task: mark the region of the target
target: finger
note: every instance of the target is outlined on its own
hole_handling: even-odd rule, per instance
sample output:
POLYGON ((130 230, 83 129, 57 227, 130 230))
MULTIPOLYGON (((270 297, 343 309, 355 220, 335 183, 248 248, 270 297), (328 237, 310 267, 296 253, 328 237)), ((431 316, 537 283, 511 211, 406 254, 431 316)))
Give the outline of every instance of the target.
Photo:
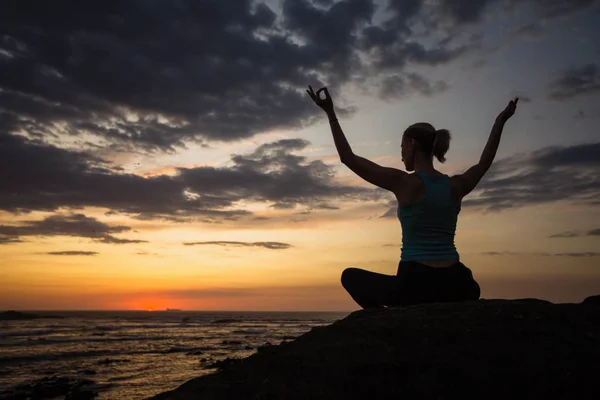
POLYGON ((311 93, 311 97, 313 97, 314 99, 315 94, 313 89, 312 86, 309 85, 310 93, 311 93))
POLYGON ((321 99, 320 93, 326 89, 324 88, 322 88, 320 89, 316 92, 317 99, 318 98, 320 101, 321 99))
POLYGON ((312 99, 314 100, 314 98, 310 91, 308 90, 306 90, 306 91, 311 98, 312 99))
POLYGON ((330 95, 327 88, 325 86, 324 90, 326 97, 326 98, 330 98, 330 95))
POLYGON ((517 96, 514 101, 515 107, 517 104, 519 99, 517 96))

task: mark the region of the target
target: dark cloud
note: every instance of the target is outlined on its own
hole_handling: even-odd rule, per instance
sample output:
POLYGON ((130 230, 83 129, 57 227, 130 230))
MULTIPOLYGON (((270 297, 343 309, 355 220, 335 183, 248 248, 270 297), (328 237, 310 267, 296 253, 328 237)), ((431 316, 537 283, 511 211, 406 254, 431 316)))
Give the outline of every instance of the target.
POLYGON ((544 20, 548 20, 566 17, 576 13, 581 12, 594 6, 600 4, 599 0, 567 0, 569 1, 561 0, 533 0, 533 3, 540 7, 544 12, 541 17, 544 20))
POLYGON ((600 69, 597 64, 588 64, 580 67, 573 67, 562 70, 554 81, 550 83, 547 90, 549 99, 557 101, 564 101, 576 97, 600 93, 600 69))
MULTIPOLYGON (((14 1, 5 2, 0 22, 0 120, 8 132, 22 132, 45 141, 70 136, 84 137, 90 147, 94 143, 126 149, 151 149, 174 150, 188 142, 231 141, 276 129, 296 129, 313 122, 320 111, 308 100, 304 91, 307 83, 319 87, 327 84, 333 93, 339 93, 343 84, 373 82, 380 88, 389 76, 399 76, 405 83, 395 87, 417 95, 433 95, 445 88, 444 84, 430 82, 423 76, 410 75, 409 66, 434 66, 450 62, 477 48, 482 38, 477 36, 463 37, 463 25, 479 23, 489 6, 501 3, 497 0, 473 1, 444 0, 429 2, 421 0, 393 0, 386 4, 372 0, 314 1, 302 0, 284 0, 280 16, 266 5, 250 0, 103 2, 93 5, 68 1, 57 1, 49 8, 44 2, 14 1), (373 21, 378 6, 384 6, 386 12, 383 21, 373 21), (427 28, 424 36, 418 26, 427 28)), ((340 115, 352 113, 354 108, 337 105, 340 115)))
POLYGON ((579 233, 570 231, 568 232, 563 232, 555 234, 548 236, 548 238, 570 238, 582 236, 579 233))
POLYGON ((93 256, 98 254, 97 252, 85 251, 57 251, 55 252, 51 252, 45 253, 43 254, 62 256, 93 256))
POLYGON ((383 81, 380 92, 380 97, 385 100, 394 99, 409 95, 416 92, 424 96, 429 97, 441 93, 447 89, 448 89, 448 84, 442 81, 439 81, 432 83, 426 79, 421 75, 414 73, 409 73, 404 76, 395 75, 387 77, 383 81))
POLYGON ((10 236, 2 234, 0 234, 0 245, 6 244, 19 243, 23 241, 16 236, 10 236))
MULTIPOLYGON (((122 213, 144 220, 160 218, 175 222, 183 222, 195 217, 206 221, 231 220, 252 216, 251 212, 235 207, 240 201, 250 201, 267 203, 276 208, 293 208, 300 206, 316 209, 331 209, 336 207, 332 202, 351 200, 375 201, 384 195, 382 190, 336 184, 332 167, 320 161, 307 161, 305 157, 293 154, 308 147, 309 142, 299 139, 287 139, 261 145, 252 153, 232 155, 232 166, 224 168, 204 167, 176 169, 176 175, 160 175, 147 178, 115 171, 107 164, 86 153, 68 151, 13 135, 0 135, 0 168, 4 171, 0 184, 0 209, 11 212, 54 211, 63 208, 101 207, 109 209, 109 214, 122 213)), ((107 243, 135 243, 135 241, 105 237, 107 243)))
POLYGON ((241 247, 261 247, 274 250, 288 249, 293 246, 287 243, 275 242, 250 242, 228 241, 204 241, 202 242, 187 242, 183 244, 187 246, 206 245, 228 246, 241 247))
POLYGON ((496 161, 471 195, 462 201, 463 207, 469 207, 481 209, 488 211, 498 211, 510 208, 516 208, 557 201, 567 200, 582 204, 593 205, 600 196, 600 143, 592 143, 562 147, 550 147, 535 151, 527 155, 517 155, 496 161))
POLYGON ((297 5, 279 18, 264 4, 255 5, 252 0, 221 0, 217 1, 141 2, 103 2, 91 7, 71 2, 57 2, 50 7, 38 2, 10 2, 0 17, 0 35, 3 52, 0 73, 4 119, 10 121, 10 130, 22 129, 39 137, 59 131, 56 125, 61 124, 66 135, 94 134, 109 141, 151 148, 171 149, 190 139, 227 141, 246 137, 275 128, 296 128, 318 112, 302 90, 307 84, 334 83, 341 72, 353 68, 352 34, 358 23, 370 19, 371 0, 347 0, 332 5, 318 31, 305 37, 309 42, 300 47, 293 38, 311 29, 316 21, 301 14, 318 10, 307 3, 305 9, 297 5), (324 48, 323 39, 338 40, 336 47, 324 48), (326 78, 322 82, 315 72, 326 78))
POLYGON ((94 218, 88 217, 82 214, 72 214, 68 215, 53 215, 37 221, 26 221, 22 222, 18 225, 0 225, 0 237, 13 238, 12 242, 21 241, 20 238, 31 236, 43 237, 56 236, 68 236, 88 238, 97 241, 108 243, 120 244, 127 243, 139 243, 143 242, 116 238, 112 235, 130 231, 132 228, 125 226, 110 226, 101 222, 94 218))
POLYGON ((587 236, 600 236, 600 228, 596 229, 595 229, 585 232, 577 232, 571 231, 563 232, 555 234, 548 236, 548 238, 569 238, 587 236))

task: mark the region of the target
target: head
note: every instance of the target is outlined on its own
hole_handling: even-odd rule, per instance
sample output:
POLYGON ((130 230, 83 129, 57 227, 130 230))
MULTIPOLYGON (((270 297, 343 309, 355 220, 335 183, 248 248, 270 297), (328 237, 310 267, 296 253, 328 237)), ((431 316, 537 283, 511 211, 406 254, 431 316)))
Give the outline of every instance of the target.
POLYGON ((445 155, 449 148, 450 136, 450 132, 445 129, 436 130, 430 123, 417 123, 408 127, 403 134, 402 145, 402 160, 404 163, 407 171, 413 171, 415 168, 415 162, 422 163, 433 163, 434 155, 441 163, 445 162, 445 155))

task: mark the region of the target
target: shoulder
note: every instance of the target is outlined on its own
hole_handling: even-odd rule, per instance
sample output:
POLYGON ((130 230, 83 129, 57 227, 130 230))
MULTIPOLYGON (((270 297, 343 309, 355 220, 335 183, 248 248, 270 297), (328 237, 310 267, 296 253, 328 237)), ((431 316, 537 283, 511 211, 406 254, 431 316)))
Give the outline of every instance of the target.
POLYGON ((456 200, 458 200, 462 199, 463 188, 462 175, 460 174, 456 174, 458 175, 449 176, 449 180, 451 189, 453 196, 456 200))

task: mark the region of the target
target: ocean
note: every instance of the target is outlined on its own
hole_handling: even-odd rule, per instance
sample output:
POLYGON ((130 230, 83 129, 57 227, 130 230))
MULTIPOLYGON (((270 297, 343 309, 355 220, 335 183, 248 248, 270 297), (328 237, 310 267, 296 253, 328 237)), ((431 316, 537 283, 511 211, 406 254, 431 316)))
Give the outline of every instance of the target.
POLYGON ((0 400, 19 385, 31 383, 46 377, 71 377, 91 380, 98 393, 97 399, 133 400, 144 399, 164 391, 170 390, 193 378, 217 371, 213 363, 229 358, 244 358, 256 352, 257 347, 294 339, 316 326, 327 325, 346 316, 348 312, 233 312, 175 311, 27 311, 34 314, 58 316, 63 318, 0 321, 0 400))

